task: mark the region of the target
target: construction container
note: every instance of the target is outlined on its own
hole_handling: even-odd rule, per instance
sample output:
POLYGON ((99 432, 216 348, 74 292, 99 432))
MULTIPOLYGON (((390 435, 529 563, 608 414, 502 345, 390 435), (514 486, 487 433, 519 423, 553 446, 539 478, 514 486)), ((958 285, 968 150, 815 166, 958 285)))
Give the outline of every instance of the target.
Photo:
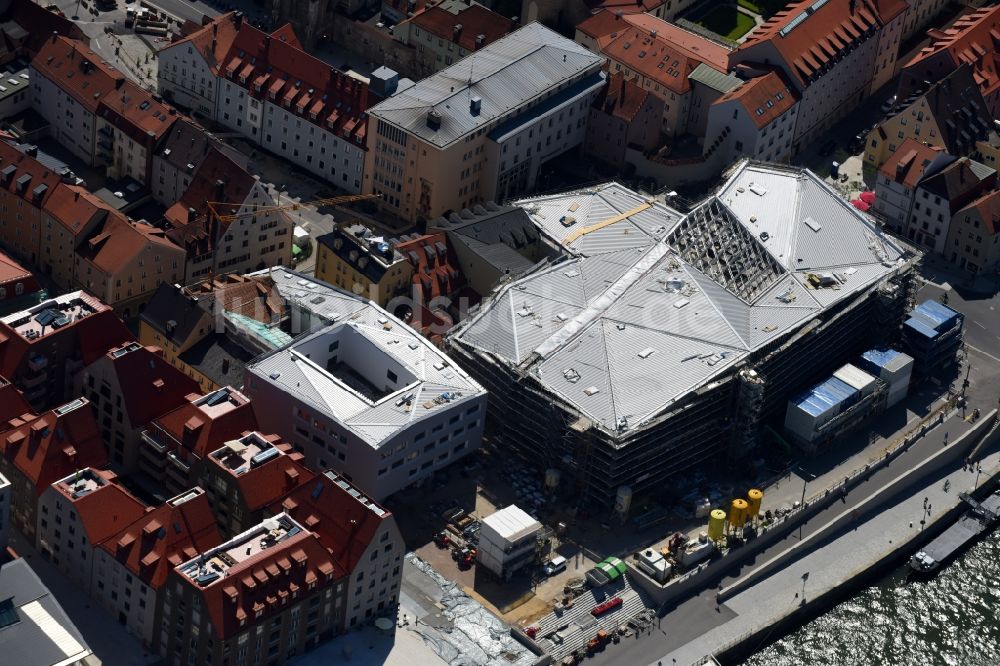
POLYGON ((750 489, 748 492, 748 519, 754 519, 759 515, 762 501, 764 496, 763 491, 756 489, 750 489))
POLYGON ((747 500, 740 498, 732 500, 729 516, 729 524, 732 529, 740 529, 745 525, 749 506, 747 500))
POLYGON ((874 393, 876 385, 876 378, 852 364, 846 364, 834 372, 834 377, 842 381, 858 391, 862 399, 874 393))
POLYGON ((874 349, 864 353, 858 363, 859 367, 883 380, 888 386, 887 406, 890 407, 898 403, 906 397, 911 379, 914 365, 914 358, 904 353, 890 349, 874 349))
POLYGON ((708 527, 708 538, 712 541, 717 541, 723 538, 725 529, 726 517, 725 511, 719 509, 715 509, 710 512, 708 527))
POLYGON ((661 553, 652 549, 648 549, 639 553, 637 558, 638 562, 638 568, 658 582, 663 583, 670 577, 672 566, 664 557, 661 553))
POLYGON ((678 559, 684 567, 690 567, 707 558, 715 551, 715 545, 711 540, 703 542, 695 541, 688 544, 680 554, 678 559))
POLYGON ((790 400, 786 411, 785 428, 789 433, 806 442, 811 442, 819 428, 827 422, 858 401, 861 391, 835 377, 831 377, 790 400))

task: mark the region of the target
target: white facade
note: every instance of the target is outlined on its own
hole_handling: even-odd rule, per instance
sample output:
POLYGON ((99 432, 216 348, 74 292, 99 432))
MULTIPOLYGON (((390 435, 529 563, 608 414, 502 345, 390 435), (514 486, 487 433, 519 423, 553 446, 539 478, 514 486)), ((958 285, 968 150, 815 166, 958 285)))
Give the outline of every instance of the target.
POLYGON ((724 129, 728 127, 731 132, 726 140, 731 152, 730 162, 744 156, 763 161, 784 161, 792 152, 792 145, 799 104, 797 103, 763 127, 759 128, 739 101, 734 99, 713 103, 709 109, 707 129, 705 135, 705 146, 707 150, 715 138, 721 136, 724 129))
POLYGON ((95 567, 93 584, 90 590, 91 596, 99 605, 108 611, 148 648, 153 645, 157 600, 156 591, 137 578, 120 562, 102 548, 96 548, 94 552, 95 567))
POLYGON ((907 233, 906 237, 937 253, 943 253, 945 246, 951 221, 950 201, 937 195, 933 194, 918 186, 915 191, 907 233))
POLYGON ((158 90, 168 100, 191 110, 204 117, 215 119, 217 86, 219 81, 200 52, 188 42, 161 50, 158 54, 158 90))
POLYGON ((50 124, 50 132, 53 139, 87 164, 91 164, 94 159, 96 143, 96 115, 80 104, 55 81, 51 80, 36 69, 33 63, 29 70, 31 89, 31 107, 50 124))
POLYGON ((12 492, 12 483, 0 473, 0 551, 5 551, 7 547, 8 541, 12 492))
POLYGON ((542 529, 540 523, 515 505, 511 505, 482 519, 477 557, 480 564, 497 576, 509 580, 512 575, 535 561, 536 543, 542 529))
POLYGON ((85 591, 90 591, 93 578, 93 555, 96 544, 90 543, 85 529, 76 512, 74 503, 59 488, 60 484, 73 479, 75 474, 46 488, 39 498, 39 508, 37 516, 36 545, 40 552, 77 586, 85 591))

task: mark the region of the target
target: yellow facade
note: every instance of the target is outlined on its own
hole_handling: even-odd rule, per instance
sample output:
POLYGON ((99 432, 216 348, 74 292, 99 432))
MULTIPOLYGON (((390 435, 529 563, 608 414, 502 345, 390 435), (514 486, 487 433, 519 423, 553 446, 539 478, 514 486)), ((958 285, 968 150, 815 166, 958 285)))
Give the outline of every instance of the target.
POLYGON ((887 119, 869 133, 866 141, 864 158, 865 164, 878 169, 891 157, 908 137, 926 145, 944 148, 940 130, 931 114, 925 97, 920 97, 916 102, 901 112, 887 119))
POLYGON ((315 277, 325 282, 368 298, 379 305, 385 307, 391 299, 400 294, 409 294, 412 277, 412 266, 407 260, 397 261, 388 268, 379 281, 375 282, 357 270, 324 243, 317 243, 315 277))
POLYGON ((186 340, 176 343, 168 340, 145 321, 140 318, 139 333, 139 343, 145 346, 155 346, 161 349, 165 360, 189 377, 198 382, 203 393, 208 393, 221 387, 197 370, 182 361, 180 355, 202 340, 206 336, 193 330, 186 340))

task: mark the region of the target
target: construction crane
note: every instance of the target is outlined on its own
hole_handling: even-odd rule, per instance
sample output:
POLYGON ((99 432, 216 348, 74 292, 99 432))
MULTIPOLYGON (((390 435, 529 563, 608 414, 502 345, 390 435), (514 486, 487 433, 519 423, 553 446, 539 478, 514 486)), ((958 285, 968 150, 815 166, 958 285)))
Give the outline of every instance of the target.
POLYGON ((380 198, 381 194, 362 194, 358 195, 346 195, 330 198, 320 199, 304 202, 294 202, 286 204, 271 205, 259 204, 237 204, 209 201, 206 205, 211 215, 221 223, 225 223, 248 216, 263 215, 287 210, 296 211, 303 206, 313 206, 317 207, 348 204, 360 201, 380 198), (249 210, 233 214, 221 214, 216 206, 240 206, 249 210))

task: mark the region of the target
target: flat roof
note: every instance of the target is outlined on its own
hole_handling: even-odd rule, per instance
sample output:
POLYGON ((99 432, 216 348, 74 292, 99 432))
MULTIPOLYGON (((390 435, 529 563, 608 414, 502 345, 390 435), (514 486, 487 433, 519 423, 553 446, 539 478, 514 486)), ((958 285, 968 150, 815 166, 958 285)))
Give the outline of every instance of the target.
POLYGON ((473 132, 494 129, 497 123, 508 119, 511 112, 526 107, 566 82, 603 64, 604 58, 535 21, 507 35, 372 107, 367 113, 375 119, 386 121, 440 148, 445 147, 473 132), (432 110, 440 115, 440 127, 436 130, 427 125, 427 116, 432 110), (472 113, 471 102, 477 98, 481 101, 479 112, 472 113))
POLYGON ((674 224, 665 212, 653 211, 650 223, 671 229, 664 239, 591 256, 578 257, 540 270, 502 288, 477 313, 452 331, 450 342, 514 368, 516 374, 533 377, 554 398, 617 438, 647 423, 699 387, 709 384, 756 350, 806 324, 827 309, 884 279, 905 264, 907 252, 809 171, 742 162, 720 190, 674 224))
POLYGON ((30 341, 38 340, 64 327, 69 326, 81 319, 96 313, 102 309, 99 301, 81 291, 76 291, 49 299, 29 309, 0 318, 0 322, 6 324, 22 337, 30 341))
POLYGON ((482 519, 482 523, 492 529, 502 538, 509 542, 515 542, 528 535, 541 529, 541 524, 517 506, 512 504, 482 519))
POLYGON ((277 268, 270 275, 281 295, 293 306, 305 309, 318 317, 320 327, 300 336, 287 345, 248 364, 246 370, 263 382, 270 383, 328 415, 357 434, 359 438, 375 447, 395 433, 451 404, 484 394, 485 390, 439 349, 400 320, 374 303, 310 277, 277 268), (387 368, 397 375, 392 390, 384 391, 387 368), (382 374, 376 378, 364 375, 370 363, 378 365, 382 374), (331 365, 326 362, 335 357, 339 360, 331 365))

